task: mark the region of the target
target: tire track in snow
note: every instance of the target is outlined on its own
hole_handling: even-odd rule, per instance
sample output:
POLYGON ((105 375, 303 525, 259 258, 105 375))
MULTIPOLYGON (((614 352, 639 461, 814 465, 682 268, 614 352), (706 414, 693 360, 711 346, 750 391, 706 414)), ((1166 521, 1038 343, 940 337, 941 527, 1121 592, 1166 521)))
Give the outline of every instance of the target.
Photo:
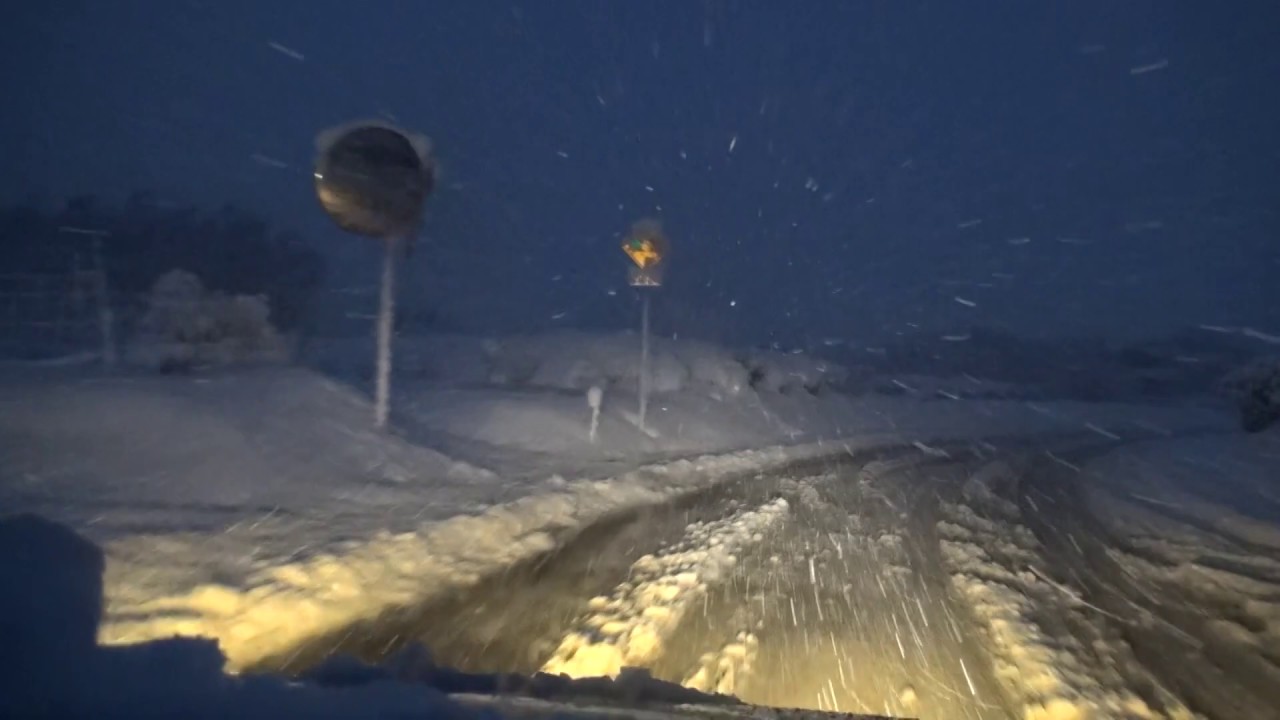
MULTIPOLYGON (((599 596, 588 602, 591 613, 580 619, 542 668, 543 672, 574 677, 615 676, 625 667, 650 667, 661 657, 668 640, 690 608, 706 594, 708 585, 720 582, 737 564, 739 555, 753 543, 758 543, 788 515, 789 504, 780 497, 752 511, 739 512, 721 520, 689 526, 682 541, 658 554, 643 556, 632 564, 629 579, 617 587, 610 597, 599 596)), ((724 650, 745 660, 747 647, 753 639, 744 635, 742 652, 724 650)))
POLYGON ((778 489, 793 505, 788 523, 741 559, 741 572, 709 595, 707 606, 678 632, 676 644, 655 670, 659 677, 678 677, 702 648, 733 642, 745 629, 756 641, 748 646, 752 672, 735 680, 734 693, 751 703, 937 719, 1010 717, 980 648, 971 637, 962 613, 950 602, 932 528, 937 491, 955 480, 953 467, 966 452, 953 448, 948 458, 918 452, 820 474, 780 479, 778 489))

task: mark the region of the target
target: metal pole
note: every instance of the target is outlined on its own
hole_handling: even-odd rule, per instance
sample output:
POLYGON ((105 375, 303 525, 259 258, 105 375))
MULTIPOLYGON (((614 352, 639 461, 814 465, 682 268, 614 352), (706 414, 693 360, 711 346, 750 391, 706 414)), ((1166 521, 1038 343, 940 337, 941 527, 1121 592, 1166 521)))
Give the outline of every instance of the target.
POLYGON ((394 329, 394 295, 396 238, 386 239, 380 294, 380 303, 377 324, 377 357, 375 399, 375 425, 379 428, 385 428, 388 422, 392 356, 392 337, 394 329))
POLYGON ((642 289, 642 323, 641 356, 639 372, 639 427, 642 431, 646 431, 646 419, 649 389, 649 311, 650 299, 649 294, 642 289))

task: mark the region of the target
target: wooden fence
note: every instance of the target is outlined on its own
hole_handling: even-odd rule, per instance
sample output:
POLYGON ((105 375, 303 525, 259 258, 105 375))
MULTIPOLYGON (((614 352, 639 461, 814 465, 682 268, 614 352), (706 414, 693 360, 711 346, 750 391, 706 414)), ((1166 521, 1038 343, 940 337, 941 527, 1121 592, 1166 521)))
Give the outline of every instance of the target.
POLYGON ((8 359, 41 360, 90 353, 97 354, 106 365, 115 363, 114 319, 108 296, 105 272, 99 267, 80 267, 77 262, 64 273, 0 273, 0 357, 8 359))

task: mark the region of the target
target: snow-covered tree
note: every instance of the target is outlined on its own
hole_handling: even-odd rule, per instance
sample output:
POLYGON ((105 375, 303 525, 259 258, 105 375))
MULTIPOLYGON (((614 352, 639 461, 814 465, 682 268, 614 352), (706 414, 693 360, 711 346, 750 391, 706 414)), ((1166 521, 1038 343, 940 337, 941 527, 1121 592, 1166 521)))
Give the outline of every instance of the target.
POLYGON ((158 278, 149 296, 146 310, 131 348, 131 357, 136 362, 168 371, 185 369, 198 365, 221 365, 245 362, 279 361, 287 357, 285 343, 271 322, 269 300, 263 295, 232 295, 208 291, 198 276, 183 270, 172 270, 158 278))

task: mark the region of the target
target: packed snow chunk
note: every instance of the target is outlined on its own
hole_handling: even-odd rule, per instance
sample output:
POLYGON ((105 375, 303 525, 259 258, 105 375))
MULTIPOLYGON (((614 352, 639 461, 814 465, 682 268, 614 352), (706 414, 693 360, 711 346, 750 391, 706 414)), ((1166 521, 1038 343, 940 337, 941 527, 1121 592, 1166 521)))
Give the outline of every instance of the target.
POLYGON ((278 362, 288 358, 286 344, 271 323, 268 301, 265 296, 229 295, 207 291, 196 275, 180 270, 173 270, 157 279, 150 294, 148 307, 137 336, 130 345, 127 356, 132 362, 169 372, 187 370, 193 367, 254 362, 278 362))
POLYGON ((803 354, 757 350, 745 354, 742 358, 743 365, 747 368, 751 387, 759 391, 778 393, 807 392, 815 395, 826 389, 840 386, 849 378, 847 369, 834 363, 803 354))
POLYGON ((712 692, 725 695, 731 695, 741 692, 743 681, 751 675, 759 654, 759 641, 756 635, 748 632, 739 632, 734 640, 723 646, 718 652, 705 654, 700 659, 696 670, 686 676, 682 683, 684 687, 703 692, 712 692))
MULTIPOLYGON (((751 511, 742 511, 721 520, 690 525, 681 541, 656 555, 645 555, 633 563, 628 581, 618 586, 607 601, 594 603, 594 610, 579 620, 543 667, 542 672, 573 677, 616 676, 626 666, 649 666, 663 654, 665 647, 688 610, 706 594, 708 586, 717 584, 736 567, 739 555, 789 516, 789 505, 779 498, 751 511)), ((695 674, 688 680, 692 687, 705 690, 705 679, 695 674)))

